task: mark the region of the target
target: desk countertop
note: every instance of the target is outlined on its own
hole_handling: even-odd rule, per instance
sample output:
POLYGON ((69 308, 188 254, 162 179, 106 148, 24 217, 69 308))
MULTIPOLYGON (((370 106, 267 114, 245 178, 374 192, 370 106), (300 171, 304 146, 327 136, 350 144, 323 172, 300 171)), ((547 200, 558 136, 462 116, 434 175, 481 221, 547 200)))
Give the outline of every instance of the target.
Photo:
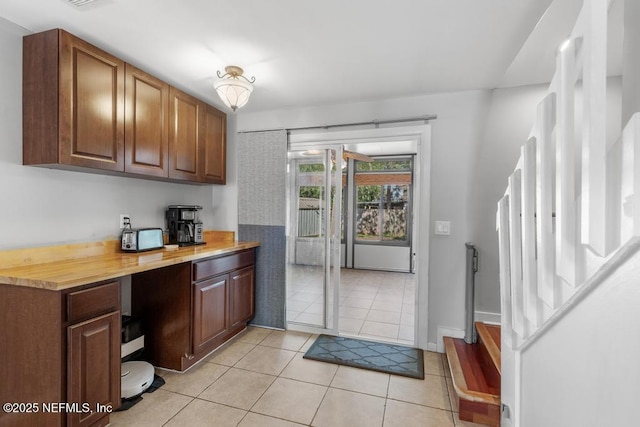
MULTIPOLYGON (((57 291, 97 282, 113 279, 132 274, 181 263, 194 261, 214 256, 227 254, 259 246, 259 242, 243 242, 224 240, 215 240, 205 245, 178 248, 174 250, 161 249, 140 253, 125 253, 117 251, 103 251, 106 253, 94 254, 88 247, 87 256, 76 255, 69 259, 61 259, 49 260, 43 256, 43 262, 35 261, 27 254, 22 263, 10 262, 15 260, 16 256, 4 255, 0 251, 0 284, 32 287, 57 291), (2 268, 7 265, 11 267, 2 268)), ((43 248, 33 249, 42 254, 43 248)), ((51 251, 56 251, 58 247, 51 247, 51 251)), ((21 257, 26 251, 21 249, 21 257)))

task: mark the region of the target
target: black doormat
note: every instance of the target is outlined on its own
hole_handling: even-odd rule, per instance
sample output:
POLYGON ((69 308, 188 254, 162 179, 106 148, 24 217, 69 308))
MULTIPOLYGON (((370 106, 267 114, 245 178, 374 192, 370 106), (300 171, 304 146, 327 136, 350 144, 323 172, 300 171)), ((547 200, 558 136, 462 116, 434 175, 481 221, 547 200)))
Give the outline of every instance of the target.
POLYGON ((424 379, 424 371, 423 350, 403 346, 343 337, 326 335, 319 336, 303 357, 308 359, 349 366, 420 379, 424 379))
POLYGON ((128 410, 136 404, 143 400, 142 394, 147 393, 152 393, 165 384, 165 380, 157 374, 154 374, 154 379, 151 385, 142 393, 136 396, 129 398, 121 398, 121 406, 114 410, 118 412, 128 410))

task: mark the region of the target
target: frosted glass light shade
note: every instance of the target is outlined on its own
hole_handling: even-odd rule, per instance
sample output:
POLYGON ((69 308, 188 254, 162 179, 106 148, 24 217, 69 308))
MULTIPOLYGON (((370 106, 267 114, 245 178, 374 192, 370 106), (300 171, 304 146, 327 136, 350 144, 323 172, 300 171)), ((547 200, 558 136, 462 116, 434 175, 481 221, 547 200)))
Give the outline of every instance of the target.
POLYGON ((234 111, 247 103, 253 90, 253 85, 249 82, 235 77, 229 76, 214 82, 214 87, 222 101, 230 108, 234 111))

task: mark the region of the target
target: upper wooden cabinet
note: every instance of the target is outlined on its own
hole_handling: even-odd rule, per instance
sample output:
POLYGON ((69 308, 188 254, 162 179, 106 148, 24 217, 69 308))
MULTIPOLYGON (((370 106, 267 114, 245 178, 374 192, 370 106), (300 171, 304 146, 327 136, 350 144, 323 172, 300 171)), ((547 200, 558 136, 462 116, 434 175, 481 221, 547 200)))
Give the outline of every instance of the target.
POLYGON ((217 184, 226 184, 226 114, 171 86, 170 94, 169 169, 169 178, 217 184))
POLYGON ((124 62, 113 56, 61 30, 51 30, 43 33, 26 36, 24 40, 23 79, 23 163, 29 165, 38 164, 52 166, 59 164, 124 172, 124 62))
POLYGON ((125 108, 126 114, 125 137, 125 171, 162 177, 168 177, 169 96, 169 85, 161 80, 138 69, 130 64, 126 64, 125 72, 126 90, 126 99, 125 108))
POLYGON ((199 148, 204 130, 203 121, 203 111, 205 104, 193 97, 177 89, 170 87, 170 116, 169 159, 170 163, 169 174, 170 178, 200 181, 200 157, 199 148))
POLYGON ((204 111, 205 118, 204 119, 205 131, 203 137, 204 142, 202 146, 203 153, 201 157, 202 169, 202 177, 205 182, 216 184, 226 184, 226 114, 212 107, 207 105, 204 111))
POLYGON ((148 74, 143 71, 60 29, 25 36, 23 50, 23 164, 28 165, 41 165, 66 169, 101 170, 113 173, 192 183, 226 184, 226 114, 148 74))

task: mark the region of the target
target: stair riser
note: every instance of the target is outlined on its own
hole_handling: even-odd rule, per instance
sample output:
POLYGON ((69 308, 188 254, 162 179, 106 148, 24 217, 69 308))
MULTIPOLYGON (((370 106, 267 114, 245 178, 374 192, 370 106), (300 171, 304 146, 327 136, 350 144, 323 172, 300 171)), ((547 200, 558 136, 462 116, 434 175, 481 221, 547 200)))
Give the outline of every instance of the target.
POLYGON ((468 421, 489 426, 498 427, 500 426, 500 406, 485 403, 469 401, 464 399, 459 399, 459 417, 461 420, 468 421))
POLYGON ((459 420, 490 426, 500 426, 500 388, 501 384, 500 373, 501 369, 500 350, 500 326, 475 323, 478 331, 478 342, 474 344, 467 344, 462 340, 448 337, 444 338, 445 349, 452 377, 456 401, 458 402, 459 420))
POLYGON ((501 379, 500 374, 497 369, 487 349, 485 344, 481 338, 478 341, 478 352, 480 364, 485 377, 488 384, 492 387, 498 390, 498 395, 500 391, 501 379))

